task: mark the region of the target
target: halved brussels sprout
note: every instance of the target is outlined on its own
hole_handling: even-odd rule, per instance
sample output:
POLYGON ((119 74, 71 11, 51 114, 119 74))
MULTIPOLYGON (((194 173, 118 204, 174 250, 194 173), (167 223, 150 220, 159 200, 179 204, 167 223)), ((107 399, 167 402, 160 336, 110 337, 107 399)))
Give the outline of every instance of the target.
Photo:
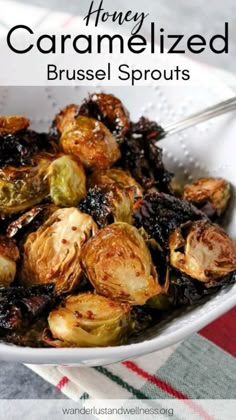
POLYGON ((122 142, 130 129, 130 125, 129 114, 124 107, 122 103, 118 98, 111 94, 100 93, 96 93, 89 96, 88 100, 85 100, 81 107, 79 111, 80 114, 92 117, 104 123, 118 140, 120 142, 122 142))
POLYGON ((84 293, 76 296, 70 296, 65 299, 60 306, 49 314, 48 321, 50 331, 45 331, 44 338, 47 344, 57 347, 101 347, 122 344, 126 337, 130 324, 130 307, 126 304, 121 304, 99 295, 88 293, 84 293))
POLYGON ((74 159, 70 156, 65 155, 58 158, 52 162, 50 166, 48 171, 48 175, 50 190, 50 196, 55 205, 66 206, 76 206, 86 194, 86 180, 84 170, 82 164, 78 161, 72 160, 74 159))
POLYGON ((88 183, 89 187, 101 186, 117 184, 121 187, 125 188, 129 187, 133 187, 135 188, 136 196, 138 197, 142 197, 143 189, 129 173, 119 168, 113 168, 106 170, 94 171, 88 179, 88 183))
POLYGON ((114 185, 89 188, 86 198, 80 202, 79 207, 82 212, 90 214, 93 218, 100 228, 105 226, 114 222, 124 222, 132 224, 133 207, 136 197, 136 191, 134 187, 125 188, 121 188, 117 185, 113 184, 114 185))
POLYGON ((29 120, 26 118, 22 116, 0 116, 0 134, 13 134, 19 131, 24 130, 29 126, 29 120))
POLYGON ((13 281, 15 277, 16 273, 16 263, 19 258, 19 251, 15 243, 15 241, 4 236, 0 235, 0 287, 5 287, 10 285, 13 281))
POLYGON ((59 294, 71 291, 78 285, 81 274, 81 269, 79 261, 82 245, 97 231, 97 227, 91 216, 81 213, 77 208, 64 208, 56 210, 43 225, 35 232, 29 234, 23 247, 23 259, 20 280, 21 284, 27 287, 38 284, 49 283, 55 283, 55 291, 59 294))
POLYGON ((215 283, 215 280, 219 279, 236 270, 236 246, 226 233, 219 226, 206 221, 198 221, 184 224, 179 227, 171 234, 169 239, 170 257, 170 261, 171 265, 196 280, 206 283, 209 288, 215 283))
POLYGON ((49 196, 56 205, 67 206, 77 205, 84 196, 86 192, 86 183, 84 171, 82 165, 70 156, 65 156, 52 155, 47 153, 43 153, 34 156, 34 166, 25 166, 17 168, 10 166, 0 169, 0 211, 3 215, 15 213, 26 210, 39 203, 49 196))
POLYGON ((36 204, 40 203, 49 193, 49 187, 47 178, 45 175, 52 160, 43 157, 38 160, 38 164, 34 166, 26 166, 17 168, 10 166, 0 169, 0 211, 3 215, 15 213, 26 210, 36 204))
POLYGON ((68 124, 60 139, 60 145, 64 153, 72 155, 79 159, 86 168, 91 170, 98 169, 108 169, 117 161, 120 156, 119 148, 114 137, 104 124, 94 119, 83 116, 78 116, 72 124, 68 124))
POLYGON ((187 200, 192 202, 196 206, 206 213, 209 217, 220 216, 226 209, 230 199, 231 188, 229 183, 225 180, 221 178, 200 178, 192 183, 185 185, 184 189, 184 193, 183 197, 187 200))
POLYGON ((152 264, 150 253, 143 238, 135 227, 125 223, 120 222, 108 226, 99 231, 95 237, 90 239, 82 248, 81 257, 81 264, 88 278, 95 288, 97 292, 105 296, 135 305, 143 305, 150 297, 160 293, 161 289, 158 283, 158 276, 152 264))

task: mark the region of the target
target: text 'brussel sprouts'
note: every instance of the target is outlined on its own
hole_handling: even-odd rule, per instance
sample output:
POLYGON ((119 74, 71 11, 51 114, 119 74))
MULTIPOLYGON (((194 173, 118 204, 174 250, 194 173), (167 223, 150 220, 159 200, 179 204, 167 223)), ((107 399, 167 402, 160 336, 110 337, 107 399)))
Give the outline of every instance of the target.
POLYGON ((68 292, 72 290, 78 285, 81 274, 81 269, 79 261, 82 245, 97 231, 97 227, 92 218, 88 215, 81 213, 77 208, 64 208, 55 211, 43 225, 35 232, 29 234, 24 245, 23 254, 23 260, 21 274, 21 282, 24 286, 29 287, 35 284, 51 283, 55 283, 55 290, 58 294, 68 292))
POLYGON ((92 238, 83 246, 81 254, 81 262, 86 274, 98 293, 133 305, 142 305, 152 296, 156 295, 160 290, 158 283, 158 276, 152 264, 150 253, 143 238, 135 227, 125 223, 115 223, 100 230, 94 238, 92 238))
POLYGON ((5 287, 10 285, 13 281, 15 277, 16 273, 16 263, 19 258, 19 252, 14 240, 0 235, 0 287, 5 287))
POLYGON ((114 137, 104 124, 92 118, 83 116, 79 116, 70 124, 68 124, 60 139, 60 144, 64 153, 72 155, 79 159, 86 168, 91 170, 98 169, 108 169, 117 161, 120 156, 119 148, 114 137))
POLYGON ((51 312, 48 317, 49 331, 45 332, 44 337, 45 341, 49 344, 56 347, 100 347, 112 345, 121 344, 126 337, 130 323, 129 305, 125 304, 121 304, 105 297, 89 293, 85 293, 75 296, 70 296, 65 299, 59 307, 51 312))
POLYGON ((236 270, 236 247, 234 243, 220 227, 207 221, 198 221, 196 222, 189 222, 176 229, 171 235, 169 240, 170 256, 170 264, 174 267, 195 279, 205 283, 210 287, 217 280, 236 270))
POLYGON ((185 185, 184 190, 184 194, 183 198, 192 202, 196 206, 206 213, 209 217, 220 216, 226 209, 229 203, 230 197, 230 184, 225 180, 221 178, 200 178, 192 183, 185 185))

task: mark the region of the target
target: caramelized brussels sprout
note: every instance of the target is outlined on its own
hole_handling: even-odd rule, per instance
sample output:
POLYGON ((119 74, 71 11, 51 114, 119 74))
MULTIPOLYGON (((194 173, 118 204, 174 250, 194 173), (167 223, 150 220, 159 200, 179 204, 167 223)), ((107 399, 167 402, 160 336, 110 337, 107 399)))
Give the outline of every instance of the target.
POLYGON ((35 232, 29 234, 23 247, 23 259, 20 277, 21 284, 27 287, 38 284, 51 283, 55 283, 55 291, 59 294, 72 291, 78 285, 82 273, 79 261, 82 245, 97 231, 97 227, 91 216, 81 213, 77 208, 65 208, 56 210, 42 226, 35 232))
POLYGON ((0 116, 0 134, 13 134, 19 131, 24 130, 29 126, 29 120, 26 118, 22 116, 0 116))
POLYGON ((75 161, 71 156, 64 155, 56 159, 52 162, 48 171, 48 175, 50 190, 50 196, 55 205, 66 206, 76 206, 86 194, 86 180, 84 170, 82 165, 79 161, 75 161))
POLYGON ((17 240, 20 236, 22 238, 26 232, 34 231, 38 229, 42 223, 43 223, 48 219, 50 215, 56 211, 59 208, 53 204, 43 204, 45 205, 40 205, 33 207, 28 211, 24 213, 19 217, 9 223, 6 232, 9 238, 17 237, 17 240))
POLYGON ((62 133, 62 132, 66 130, 67 126, 74 122, 75 118, 78 114, 78 110, 79 108, 78 106, 74 104, 70 104, 60 111, 56 116, 52 124, 52 126, 50 130, 50 134, 54 137, 59 138, 62 133))
POLYGON ((107 126, 110 131, 112 132, 119 142, 122 142, 129 131, 130 127, 129 115, 127 111, 124 107, 122 103, 118 98, 111 94, 99 93, 101 94, 94 94, 90 95, 88 100, 83 103, 79 111, 80 115, 84 115, 92 117, 100 121, 107 126))
POLYGON ((15 277, 16 273, 16 262, 19 258, 19 252, 14 240, 8 238, 4 236, 0 235, 0 287, 5 287, 10 285, 13 281, 15 277))
POLYGON ((197 207, 207 214, 208 216, 212 218, 221 216, 226 209, 230 199, 230 194, 231 190, 230 185, 227 181, 221 178, 200 178, 192 183, 185 185, 184 189, 184 193, 183 198, 191 202, 197 207))
POLYGON ((163 311, 167 310, 171 308, 172 300, 170 296, 166 294, 159 294, 155 296, 154 296, 147 301, 147 306, 151 308, 156 310, 163 311))
POLYGON ((153 238, 164 248, 168 248, 168 244, 169 236, 176 227, 190 220, 192 221, 207 218, 204 214, 189 202, 167 194, 154 192, 146 195, 135 204, 134 216, 135 224, 138 228, 143 226, 147 233, 153 238))
POLYGON ((104 124, 94 119, 83 116, 78 116, 72 124, 68 124, 60 139, 60 145, 64 153, 72 155, 79 159, 86 168, 91 170, 100 169, 108 169, 117 161, 120 156, 119 148, 114 137, 104 124))
POLYGON ((35 166, 34 155, 43 152, 54 153, 58 153, 58 146, 44 133, 38 133, 31 130, 26 130, 11 134, 0 134, 0 167, 11 166, 17 167, 24 166, 35 166))
POLYGON ((184 224, 179 227, 171 234, 169 239, 170 257, 170 262, 172 266, 193 278, 202 282, 207 283, 207 287, 211 287, 217 280, 222 278, 236 270, 236 246, 224 231, 219 226, 206 221, 198 221, 184 224))
POLYGON ((158 276, 152 264, 150 253, 143 238, 135 227, 125 223, 120 222, 108 226, 99 231, 97 235, 89 240, 82 248, 81 257, 81 263, 86 275, 95 288, 98 293, 111 298, 134 305, 142 305, 152 296, 156 295, 162 290, 158 283, 158 276))
POLYGON ((57 347, 101 347, 122 344, 126 337, 130 324, 130 309, 128 304, 121 304, 105 297, 89 293, 84 293, 76 296, 70 296, 65 299, 60 306, 49 314, 48 321, 50 331, 45 331, 44 338, 47 344, 57 347))
POLYGON ((141 118, 139 122, 133 125, 131 134, 127 137, 121 146, 121 158, 118 165, 129 171, 139 184, 147 191, 154 188, 167 193, 172 192, 171 185, 172 174, 165 169, 162 158, 162 150, 156 146, 156 142, 159 138, 160 133, 162 132, 160 127, 155 123, 144 118, 141 118))
POLYGON ((26 210, 39 203, 44 199, 48 197, 57 205, 68 206, 77 205, 84 196, 86 192, 86 184, 85 177, 82 165, 70 156, 60 156, 43 153, 34 156, 34 166, 15 167, 9 166, 0 169, 0 211, 3 215, 15 213, 26 210))
POLYGON ((106 170, 94 171, 91 175, 88 180, 88 183, 89 187, 102 186, 106 185, 106 186, 110 185, 117 184, 121 187, 125 188, 130 187, 134 187, 136 192, 136 196, 138 197, 142 197, 143 190, 142 188, 136 181, 128 172, 118 168, 113 168, 106 170))
POLYGON ((50 163, 49 159, 41 158, 36 166, 29 166, 17 168, 10 166, 0 169, 0 211, 3 215, 15 213, 25 210, 42 201, 49 193, 49 187, 46 175, 50 163))
POLYGON ((28 325, 32 320, 48 312, 55 303, 55 297, 53 294, 53 285, 44 285, 42 286, 34 286, 30 289, 26 289, 22 287, 14 287, 0 288, 0 331, 5 333, 8 330, 20 330, 24 325, 28 325))
POLYGON ((136 197, 136 191, 133 187, 125 188, 121 188, 117 185, 113 184, 108 187, 106 186, 100 187, 96 187, 89 189, 86 197, 79 205, 80 210, 91 215, 100 228, 105 226, 114 222, 124 222, 132 224, 132 219, 133 207, 136 197))

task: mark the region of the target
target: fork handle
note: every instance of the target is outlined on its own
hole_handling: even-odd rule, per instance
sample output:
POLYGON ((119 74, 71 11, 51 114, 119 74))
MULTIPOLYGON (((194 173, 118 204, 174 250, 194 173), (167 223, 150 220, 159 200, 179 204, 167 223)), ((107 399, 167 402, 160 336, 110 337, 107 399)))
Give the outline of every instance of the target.
POLYGON ((221 102, 204 110, 191 115, 177 122, 168 125, 164 128, 164 132, 162 138, 170 135, 175 134, 185 129, 200 123, 216 117, 234 110, 236 109, 236 96, 235 96, 227 100, 221 102))

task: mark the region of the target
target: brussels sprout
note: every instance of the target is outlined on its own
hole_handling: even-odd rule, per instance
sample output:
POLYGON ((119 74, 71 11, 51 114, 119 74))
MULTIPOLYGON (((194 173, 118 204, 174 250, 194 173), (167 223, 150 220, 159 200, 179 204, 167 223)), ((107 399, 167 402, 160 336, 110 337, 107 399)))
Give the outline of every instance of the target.
POLYGON ((168 249, 168 244, 169 236, 175 228, 188 221, 193 221, 206 218, 205 214, 199 210, 189 202, 167 194, 154 192, 146 195, 134 205, 134 218, 135 224, 138 228, 143 227, 149 235, 157 241, 163 248, 168 249))
POLYGON ((19 258, 19 251, 16 245, 14 240, 8 238, 1 235, 0 236, 0 287, 5 287, 10 285, 13 281, 15 277, 16 273, 16 263, 19 258))
POLYGON ((171 307, 172 300, 170 296, 165 294, 159 294, 155 296, 154 296, 147 301, 147 306, 153 309, 159 310, 160 311, 164 311, 170 309, 171 307))
POLYGON ((170 262, 172 266, 188 275, 194 279, 206 283, 208 288, 215 284, 215 281, 224 277, 230 273, 236 270, 236 246, 224 231, 218 226, 207 221, 198 221, 196 222, 189 222, 180 226, 171 234, 169 239, 170 257, 170 262))
POLYGON ((92 117, 102 122, 106 125, 111 132, 112 132, 119 142, 122 142, 130 129, 129 113, 127 111, 124 107, 121 101, 113 95, 102 93, 90 95, 88 100, 83 103, 79 111, 80 115, 84 115, 92 117))
POLYGON ((51 164, 48 172, 48 176, 50 188, 50 196, 55 205, 66 206, 76 206, 86 194, 86 180, 84 171, 81 163, 72 159, 72 157, 64 155, 53 161, 51 164))
POLYGON ((29 166, 17 168, 11 166, 0 169, 0 211, 3 215, 15 213, 26 210, 36 204, 40 203, 49 193, 49 187, 46 175, 50 162, 47 158, 40 158, 36 166, 29 166))
POLYGON ((114 184, 109 186, 95 187, 89 189, 86 197, 79 205, 80 210, 91 215, 100 228, 112 223, 120 221, 132 224, 132 220, 133 206, 135 201, 136 195, 136 191, 133 187, 125 188, 121 188, 117 185, 114 184))
POLYGON ((92 218, 88 215, 81 213, 77 208, 65 208, 56 210, 42 226, 35 232, 29 234, 23 247, 23 259, 20 280, 21 284, 27 287, 38 284, 49 283, 55 283, 55 291, 59 294, 71 291, 78 285, 82 274, 79 260, 82 246, 90 236, 97 232, 97 227, 92 218))
POLYGON ((45 152, 52 153, 58 153, 59 149, 55 142, 50 139, 45 133, 38 133, 34 131, 30 130, 26 130, 11 134, 0 134, 0 167, 11 166, 17 167, 24 166, 33 166, 37 164, 37 158, 35 163, 34 156, 39 153, 45 152))
POLYGON ((231 188, 229 183, 225 180, 221 178, 200 178, 192 183, 185 185, 184 189, 184 193, 183 198, 191 202, 196 206, 206 213, 210 218, 221 216, 226 209, 230 199, 231 188))
POLYGON ((12 134, 22 130, 25 130, 29 125, 29 120, 26 118, 22 116, 0 116, 0 134, 12 134))
POLYGON ((54 137, 59 138, 62 133, 62 132, 66 130, 67 126, 74 122, 75 118, 78 114, 78 106, 74 104, 70 104, 60 111, 56 116, 52 124, 52 126, 50 130, 50 134, 54 137))
POLYGON ((60 145, 64 153, 72 155, 79 159, 87 169, 108 169, 120 156, 119 148, 114 137, 108 129, 100 122, 94 119, 83 116, 78 116, 72 124, 68 124, 60 139, 60 145))
POLYGON ((143 238, 136 228, 126 223, 118 222, 101 229, 96 236, 92 238, 83 246, 81 254, 81 264, 88 278, 95 288, 97 292, 108 297, 112 298, 135 305, 143 305, 150 297, 159 293, 162 290, 158 283, 158 277, 156 271, 152 265, 151 256, 143 238))
POLYGON ((46 343, 56 347, 99 347, 122 344, 126 337, 130 324, 130 307, 126 304, 121 304, 105 297, 89 293, 85 293, 75 296, 70 296, 66 298, 58 308, 49 314, 48 321, 50 332, 46 331, 44 337, 46 343))
POLYGON ((17 237, 17 240, 22 237, 26 233, 37 230, 43 222, 44 222, 48 219, 50 215, 56 211, 59 208, 53 204, 45 204, 36 206, 24 213, 19 217, 9 223, 7 228, 6 233, 9 238, 17 237))
POLYGON ((26 210, 39 203, 44 199, 51 196, 52 201, 57 205, 66 206, 77 205, 86 192, 86 185, 85 177, 82 165, 69 156, 64 156, 52 155, 47 153, 43 153, 34 156, 34 166, 26 166, 17 168, 10 166, 0 169, 0 211, 3 215, 15 213, 26 210))
POLYGON ((121 152, 121 158, 118 164, 123 168, 129 171, 139 184, 147 191, 151 189, 156 189, 163 192, 172 193, 172 190, 170 184, 172 178, 172 174, 166 170, 162 158, 162 150, 155 144, 162 132, 160 127, 154 122, 150 121, 145 118, 141 118, 139 122, 132 125, 132 131, 125 139, 120 148, 121 152))
POLYGON ((117 184, 121 187, 125 188, 129 187, 133 187, 135 188, 135 192, 137 197, 142 197, 143 190, 142 188, 136 181, 128 172, 118 168, 114 168, 106 170, 94 171, 88 179, 88 183, 89 187, 110 185, 117 184))
POLYGON ((10 330, 17 330, 22 329, 23 325, 28 326, 32 320, 46 313, 47 315, 52 306, 55 304, 56 299, 53 293, 53 285, 41 285, 39 286, 34 286, 30 289, 26 289, 23 287, 14 287, 0 288, 0 329, 5 331, 10 330))

